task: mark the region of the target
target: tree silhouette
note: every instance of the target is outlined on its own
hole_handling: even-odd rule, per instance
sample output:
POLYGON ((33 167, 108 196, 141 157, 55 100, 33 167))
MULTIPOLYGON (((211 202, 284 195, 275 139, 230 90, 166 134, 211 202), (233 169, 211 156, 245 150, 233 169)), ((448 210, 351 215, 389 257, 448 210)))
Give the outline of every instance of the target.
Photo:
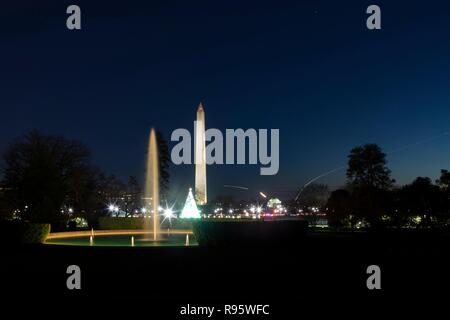
POLYGON ((436 182, 444 191, 449 192, 450 192, 450 173, 448 170, 442 169, 441 171, 441 175, 440 177, 436 182))
POLYGON ((438 186, 433 184, 430 178, 426 177, 417 177, 412 183, 404 186, 398 192, 398 210, 400 215, 405 218, 418 217, 421 221, 420 225, 430 225, 431 223, 432 217, 440 219, 445 216, 447 210, 445 206, 446 202, 446 198, 444 193, 438 186))
POLYGON ((296 193, 300 195, 298 196, 297 204, 304 208, 314 207, 321 208, 325 205, 330 195, 330 192, 328 186, 324 184, 311 183, 306 187, 301 190, 301 193, 296 193))
POLYGON ((386 156, 378 145, 374 144, 366 144, 366 145, 353 148, 348 158, 348 162, 347 177, 352 186, 358 188, 362 187, 365 188, 372 188, 387 189, 391 187, 394 181, 390 177, 390 171, 386 165, 386 156))
POLYGON ((4 165, 4 174, 3 183, 7 188, 6 197, 11 206, 20 210, 20 217, 25 220, 40 222, 51 222, 53 229, 61 228, 65 222, 62 210, 64 204, 71 203, 82 203, 87 196, 95 192, 95 170, 89 165, 89 150, 78 141, 70 140, 57 136, 44 135, 35 130, 27 134, 23 139, 11 144, 3 155, 4 165))
POLYGON ((338 227, 342 226, 344 219, 348 218, 353 229, 354 224, 352 217, 352 201, 350 192, 344 189, 339 189, 332 192, 330 196, 326 205, 327 209, 328 220, 330 225, 338 227))
POLYGON ((381 217, 388 209, 391 204, 391 194, 387 191, 391 188, 394 181, 390 177, 390 171, 386 165, 386 156, 378 145, 374 144, 366 144, 366 145, 353 148, 348 157, 348 162, 347 177, 352 190, 352 202, 355 215, 368 221, 373 228, 381 226, 381 217))

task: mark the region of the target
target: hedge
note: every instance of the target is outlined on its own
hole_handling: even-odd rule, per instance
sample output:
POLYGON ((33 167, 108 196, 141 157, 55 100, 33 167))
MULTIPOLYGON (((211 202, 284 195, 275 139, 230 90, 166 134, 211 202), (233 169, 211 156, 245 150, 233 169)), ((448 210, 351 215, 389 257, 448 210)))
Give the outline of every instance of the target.
POLYGON ((42 223, 34 223, 19 221, 16 220, 12 221, 6 220, 8 221, 0 221, 0 238, 3 243, 44 243, 49 233, 51 228, 50 224, 42 223))
MULTIPOLYGON (((145 225, 144 224, 145 218, 141 217, 100 217, 99 220, 99 230, 110 230, 133 229, 144 229, 145 225)), ((170 228, 175 229, 192 229, 192 225, 191 221, 187 220, 177 219, 172 219, 170 223, 169 220, 165 220, 161 225, 162 229, 170 228)), ((149 226, 153 225, 152 224, 151 218, 148 225, 149 226)))

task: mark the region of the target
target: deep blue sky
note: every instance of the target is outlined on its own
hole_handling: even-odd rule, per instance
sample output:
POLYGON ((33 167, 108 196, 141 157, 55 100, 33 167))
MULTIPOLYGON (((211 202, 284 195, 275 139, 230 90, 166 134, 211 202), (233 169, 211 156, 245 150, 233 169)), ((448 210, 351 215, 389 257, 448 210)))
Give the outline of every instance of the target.
MULTIPOLYGON (((259 177, 259 166, 208 166, 208 182, 211 194, 225 193, 224 184, 243 185, 252 188, 242 196, 253 198, 257 191, 263 190, 271 195, 286 197, 308 180, 328 170, 344 165, 350 148, 365 143, 378 143, 388 154, 389 167, 398 183, 407 183, 417 176, 437 177, 441 168, 450 168, 450 134, 426 143, 414 145, 391 154, 391 150, 450 132, 450 5, 443 1, 241 1, 160 1, 21 1, 5 1, 0 6, 0 149, 32 128, 81 140, 93 150, 93 162, 108 172, 121 176, 142 175, 147 137, 150 127, 155 126, 169 138, 172 130, 182 127, 192 129, 196 108, 200 100, 205 103, 207 128, 280 128, 280 171, 276 177, 259 177), (65 26, 65 10, 68 4, 79 4, 82 11, 82 31, 68 31, 65 26), (377 3, 382 8, 382 31, 368 31, 365 25, 367 5, 377 3)), ((185 196, 185 187, 193 184, 193 166, 171 169, 173 192, 185 196)), ((319 180, 334 187, 346 182, 342 171, 319 180)))

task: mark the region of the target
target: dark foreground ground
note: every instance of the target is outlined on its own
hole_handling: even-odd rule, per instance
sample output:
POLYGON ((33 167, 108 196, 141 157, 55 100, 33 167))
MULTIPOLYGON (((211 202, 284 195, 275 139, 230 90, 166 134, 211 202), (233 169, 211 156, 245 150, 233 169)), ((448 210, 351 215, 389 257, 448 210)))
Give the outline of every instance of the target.
MULTIPOLYGON (((300 246, 214 248, 192 247, 166 248, 136 248, 37 246, 3 247, 1 255, 1 279, 2 302, 3 306, 38 304, 50 314, 53 308, 63 307, 67 313, 81 310, 87 313, 98 311, 119 312, 141 311, 146 315, 165 314, 151 319, 207 319, 207 316, 180 316, 180 308, 188 304, 200 306, 215 306, 220 309, 225 304, 269 304, 271 316, 253 316, 252 319, 278 318, 283 319, 300 319, 302 314, 313 311, 318 315, 326 314, 343 316, 373 314, 414 312, 418 307, 433 312, 448 305, 450 285, 450 237, 446 235, 408 233, 400 235, 309 233, 300 246), (82 274, 82 289, 70 291, 66 286, 66 267, 74 264, 80 266, 82 274), (366 286, 366 267, 374 264, 381 267, 381 290, 368 290, 366 286)), ((226 316, 216 313, 212 319, 248 319, 243 316, 226 316)))

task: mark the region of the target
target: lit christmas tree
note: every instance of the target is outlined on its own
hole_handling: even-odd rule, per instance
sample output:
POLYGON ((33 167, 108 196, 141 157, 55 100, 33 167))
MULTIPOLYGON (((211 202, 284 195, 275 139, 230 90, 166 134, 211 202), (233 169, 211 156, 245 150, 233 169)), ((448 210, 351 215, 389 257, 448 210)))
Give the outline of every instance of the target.
POLYGON ((180 218, 201 218, 200 213, 200 212, 197 207, 194 197, 192 193, 192 189, 190 188, 189 187, 189 191, 184 207, 180 216, 180 218))

